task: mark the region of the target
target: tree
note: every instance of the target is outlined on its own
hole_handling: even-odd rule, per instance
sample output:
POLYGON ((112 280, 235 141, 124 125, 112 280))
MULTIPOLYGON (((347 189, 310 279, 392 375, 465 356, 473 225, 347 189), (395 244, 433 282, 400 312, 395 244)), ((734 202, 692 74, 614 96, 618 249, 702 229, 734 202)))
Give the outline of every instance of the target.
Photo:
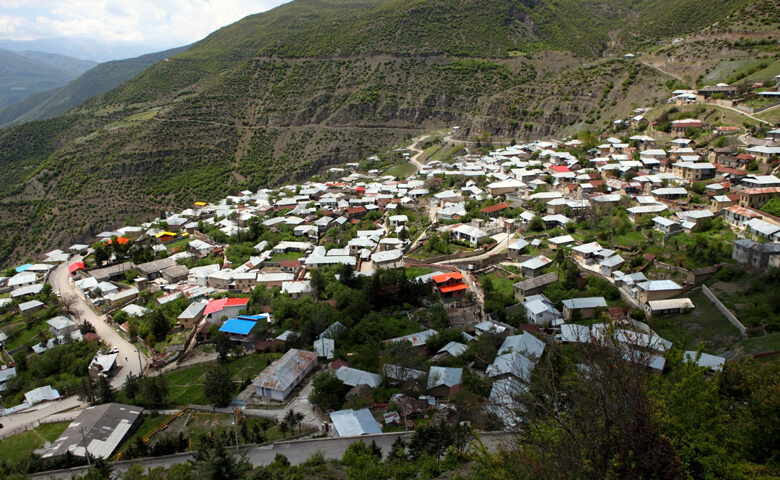
POLYGON ((247 473, 252 469, 251 463, 247 460, 245 456, 237 456, 229 452, 224 442, 218 439, 211 442, 201 442, 201 448, 193 455, 192 466, 198 478, 202 480, 231 480, 244 478, 247 473))
POLYGON ((325 372, 315 377, 312 382, 313 390, 310 396, 310 401, 324 410, 339 408, 343 402, 346 389, 343 382, 330 372, 325 372))
POLYGON ((115 392, 113 388, 105 376, 101 375, 97 379, 95 392, 96 402, 94 403, 101 404, 110 403, 114 401, 115 397, 115 392))
POLYGON ((680 461, 673 446, 659 428, 647 390, 647 356, 635 350, 627 350, 608 340, 597 345, 582 345, 576 360, 568 358, 560 347, 548 348, 537 365, 528 390, 518 395, 518 400, 523 407, 524 424, 514 432, 516 444, 505 465, 515 478, 577 478, 582 479, 633 478, 680 479, 680 461))
POLYGON ((220 362, 226 362, 229 354, 233 349, 233 344, 228 334, 224 332, 219 332, 214 336, 215 348, 220 362))
POLYGON ((229 369, 225 366, 221 365, 216 365, 207 372, 204 383, 204 392, 207 399, 217 407, 224 407, 230 404, 235 390, 235 385, 232 380, 229 369))
POLYGON ((166 405, 169 391, 169 387, 163 376, 160 375, 156 376, 142 378, 140 382, 139 396, 143 405, 147 407, 157 407, 166 405))
POLYGON ((545 230, 545 224, 543 220, 538 215, 533 218, 529 224, 529 228, 531 231, 535 231, 537 232, 545 230))

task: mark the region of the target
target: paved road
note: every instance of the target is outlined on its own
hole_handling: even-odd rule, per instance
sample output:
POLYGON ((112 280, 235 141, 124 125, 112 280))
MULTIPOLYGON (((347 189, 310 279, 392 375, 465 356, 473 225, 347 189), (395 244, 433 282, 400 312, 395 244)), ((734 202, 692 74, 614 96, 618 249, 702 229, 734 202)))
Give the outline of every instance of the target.
POLYGON ((84 299, 76 293, 75 287, 69 280, 68 264, 82 260, 80 256, 76 256, 67 263, 63 263, 56 267, 50 277, 49 281, 55 291, 59 292, 63 301, 72 301, 76 303, 72 309, 77 316, 79 322, 86 320, 94 326, 97 333, 103 341, 119 349, 118 362, 121 368, 111 382, 113 387, 118 388, 123 387, 127 373, 131 372, 135 375, 139 374, 148 364, 148 360, 143 353, 139 356, 134 346, 106 322, 106 315, 98 315, 84 299))
MULTIPOLYGON (((360 437, 338 438, 333 438, 279 442, 270 445, 253 447, 246 451, 247 459, 255 466, 266 465, 273 461, 275 456, 280 453, 286 456, 292 465, 297 465, 310 458, 312 454, 318 451, 322 451, 326 459, 341 459, 348 446, 354 442, 362 440, 369 443, 374 439, 386 455, 396 438, 400 436, 409 437, 411 433, 400 432, 360 437)), ((153 468, 158 466, 169 467, 174 464, 183 463, 192 458, 191 454, 186 453, 158 458, 143 459, 136 461, 118 462, 113 464, 114 471, 124 471, 134 463, 139 463, 144 467, 153 468)), ((83 474, 84 467, 56 473, 44 473, 29 477, 41 479, 69 479, 73 476, 83 474)), ((506 436, 501 433, 483 435, 482 440, 489 449, 495 449, 506 436)))
POLYGON ((0 432, 0 438, 4 438, 11 435, 33 428, 38 425, 38 420, 49 419, 53 415, 59 414, 70 410, 84 408, 87 404, 80 402, 76 396, 72 396, 65 399, 58 401, 36 405, 23 411, 4 416, 0 420, 4 427, 0 432))

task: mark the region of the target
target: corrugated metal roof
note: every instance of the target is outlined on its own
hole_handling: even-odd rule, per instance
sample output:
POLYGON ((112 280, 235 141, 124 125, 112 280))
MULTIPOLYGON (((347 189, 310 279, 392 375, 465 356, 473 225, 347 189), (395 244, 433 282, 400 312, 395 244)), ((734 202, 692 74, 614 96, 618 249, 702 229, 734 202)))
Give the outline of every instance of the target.
POLYGON ((340 437, 347 437, 367 435, 382 434, 381 428, 373 417, 368 409, 363 409, 356 411, 349 409, 330 413, 333 426, 340 437))
POLYGON ((428 389, 443 385, 450 388, 461 383, 463 368, 456 368, 433 366, 429 369, 428 382, 428 389))
POLYGON ((267 389, 283 391, 295 383, 302 373, 313 363, 317 362, 318 354, 315 352, 311 352, 295 349, 290 349, 284 356, 264 370, 254 381, 253 385, 267 389))
POLYGON ((571 309, 580 309, 593 308, 606 307, 607 305, 606 300, 602 297, 587 297, 583 298, 579 298, 569 299, 563 300, 563 305, 571 309))
POLYGON ((381 379, 380 375, 344 366, 343 366, 336 371, 336 375, 345 385, 353 387, 359 385, 367 385, 372 388, 376 387, 381 383, 381 379))

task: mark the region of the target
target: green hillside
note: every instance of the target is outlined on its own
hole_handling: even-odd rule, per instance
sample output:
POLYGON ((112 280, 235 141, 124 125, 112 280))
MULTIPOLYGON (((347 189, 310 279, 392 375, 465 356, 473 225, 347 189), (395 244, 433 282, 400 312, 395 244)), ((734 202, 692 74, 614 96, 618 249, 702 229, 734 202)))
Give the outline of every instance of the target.
POLYGON ((33 94, 62 86, 75 77, 75 73, 53 67, 45 63, 5 50, 0 50, 0 93, 0 108, 10 105, 33 94))
POLYGON ((152 65, 166 58, 186 51, 187 46, 150 54, 130 59, 106 62, 98 65, 64 86, 57 89, 39 93, 0 110, 0 126, 10 125, 50 118, 60 115, 77 106, 87 100, 117 87, 136 76, 152 65))
MULTIPOLYGON (((360 1, 296 0, 265 13, 254 15, 218 31, 179 54, 150 66, 136 77, 70 111, 67 116, 0 130, 0 171, 3 175, 0 202, 0 225, 15 233, 0 246, 0 264, 15 261, 48 246, 83 239, 128 219, 143 220, 163 208, 183 208, 195 200, 214 200, 243 189, 255 189, 320 173, 335 164, 358 160, 392 147, 425 130, 461 125, 464 136, 475 136, 484 131, 498 138, 524 140, 569 134, 585 128, 599 130, 643 103, 651 105, 665 97, 668 77, 637 62, 604 58, 611 52, 621 52, 624 46, 616 41, 626 29, 634 30, 663 3, 632 0, 609 0, 598 4, 576 0, 462 0, 366 0, 360 1)), ((732 7, 746 1, 730 0, 715 10, 726 16, 732 7)), ((668 6, 696 5, 699 0, 665 1, 668 6)), ((711 19, 704 14, 701 21, 688 20, 685 31, 711 19)))

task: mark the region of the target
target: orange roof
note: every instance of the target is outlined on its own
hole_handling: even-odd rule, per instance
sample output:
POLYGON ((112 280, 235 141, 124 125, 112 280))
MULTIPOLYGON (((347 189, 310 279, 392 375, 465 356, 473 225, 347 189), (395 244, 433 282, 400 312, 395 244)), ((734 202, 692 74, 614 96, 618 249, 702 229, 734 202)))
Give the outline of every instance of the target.
MULTIPOLYGON (((129 242, 130 241, 128 238, 122 237, 117 237, 116 240, 118 244, 123 245, 129 242)), ((109 239, 106 243, 107 245, 111 245, 112 243, 112 239, 109 239)))
POLYGON ((464 283, 460 283, 462 284, 458 284, 450 286, 441 287, 440 289, 441 293, 449 293, 457 291, 464 290, 468 288, 466 284, 464 283))
POLYGON ((481 208, 481 212, 486 214, 491 213, 502 210, 510 207, 509 206, 506 202, 502 202, 491 206, 489 206, 482 209, 481 208))
POLYGON ((442 283, 446 282, 451 279, 456 280, 463 280, 463 275, 459 272, 451 272, 448 273, 437 275, 431 278, 437 283, 442 283))

